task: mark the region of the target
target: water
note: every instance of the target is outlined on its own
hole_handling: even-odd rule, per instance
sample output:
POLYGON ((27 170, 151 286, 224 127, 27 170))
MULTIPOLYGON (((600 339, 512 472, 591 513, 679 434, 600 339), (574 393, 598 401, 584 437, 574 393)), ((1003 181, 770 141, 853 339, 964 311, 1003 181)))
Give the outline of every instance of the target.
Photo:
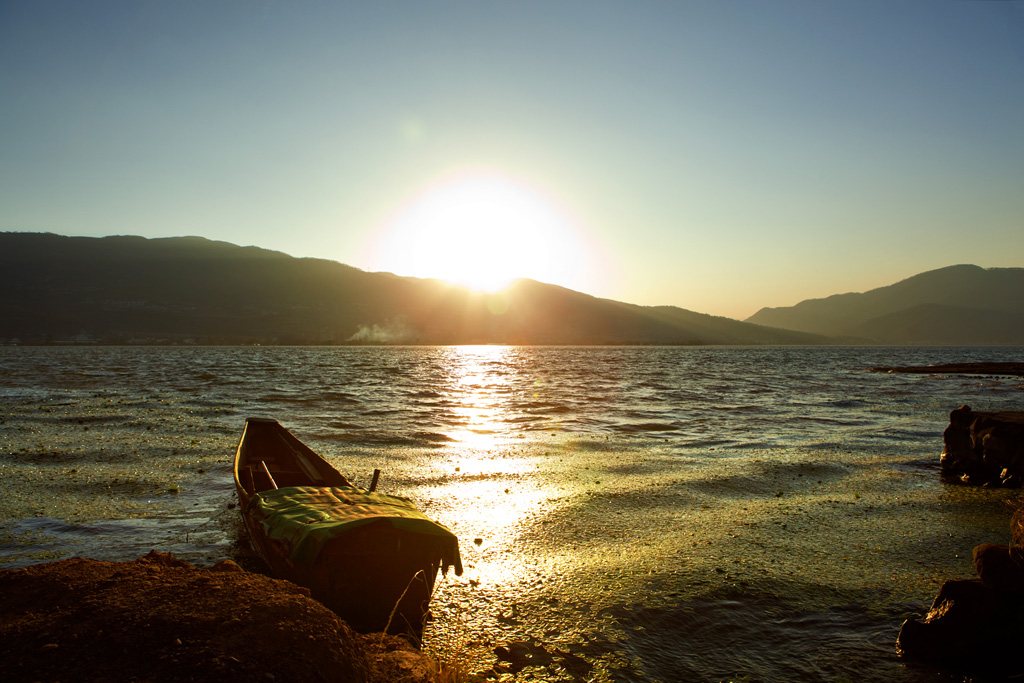
POLYGON ((384 469, 383 489, 410 496, 459 536, 467 572, 440 581, 425 647, 469 650, 477 667, 499 680, 723 681, 962 680, 958 673, 898 660, 892 648, 901 621, 922 611, 944 579, 971 576, 970 549, 979 542, 1008 540, 1008 507, 1019 493, 970 489, 939 483, 937 464, 949 411, 966 402, 976 409, 1021 409, 1021 378, 939 377, 866 372, 871 366, 1020 359, 1020 349, 979 348, 607 347, 506 347, 0 348, 0 567, 12 568, 74 554, 107 559, 133 559, 156 547, 203 565, 228 556, 247 561, 234 509, 230 462, 245 416, 274 416, 358 483, 367 484, 374 467, 384 469))

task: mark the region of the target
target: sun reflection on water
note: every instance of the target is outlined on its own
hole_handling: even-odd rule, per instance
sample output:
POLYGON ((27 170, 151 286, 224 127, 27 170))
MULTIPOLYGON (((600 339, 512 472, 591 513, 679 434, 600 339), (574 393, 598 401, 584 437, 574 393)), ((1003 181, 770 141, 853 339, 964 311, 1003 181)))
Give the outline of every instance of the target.
POLYGON ((495 447, 500 442, 508 411, 508 400, 513 390, 506 367, 512 360, 513 348, 505 346, 459 346, 451 348, 447 361, 453 387, 452 396, 456 404, 452 409, 458 429, 453 430, 446 435, 471 448, 483 450, 495 447))
POLYGON ((460 346, 447 349, 446 366, 453 419, 447 435, 452 441, 444 467, 443 493, 436 502, 447 509, 441 516, 459 537, 468 571, 463 580, 493 586, 507 584, 523 573, 522 559, 514 550, 517 539, 534 518, 550 505, 554 492, 537 485, 534 473, 538 463, 526 453, 534 450, 517 430, 513 434, 514 402, 520 392, 534 387, 517 387, 511 379, 520 374, 521 354, 515 346, 460 346))

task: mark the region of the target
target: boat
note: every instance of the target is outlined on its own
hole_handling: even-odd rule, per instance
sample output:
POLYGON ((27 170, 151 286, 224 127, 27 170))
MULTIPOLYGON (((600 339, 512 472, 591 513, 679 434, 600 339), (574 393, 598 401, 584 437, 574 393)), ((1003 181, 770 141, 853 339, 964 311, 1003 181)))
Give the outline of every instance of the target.
POLYGON ((274 419, 247 417, 234 460, 234 476, 242 519, 254 547, 276 576, 309 589, 311 596, 332 610, 359 632, 403 633, 420 636, 439 569, 444 574, 453 566, 456 575, 463 574, 457 538, 449 529, 425 516, 410 499, 375 491, 377 471, 370 489, 359 488, 274 419))

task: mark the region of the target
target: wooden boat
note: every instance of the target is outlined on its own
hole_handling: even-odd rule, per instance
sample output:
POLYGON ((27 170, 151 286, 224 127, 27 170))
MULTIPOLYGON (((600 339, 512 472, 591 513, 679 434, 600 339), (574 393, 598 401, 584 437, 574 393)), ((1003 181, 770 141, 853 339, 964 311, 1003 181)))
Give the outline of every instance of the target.
POLYGON ((308 588, 313 596, 359 631, 420 634, 439 567, 445 574, 452 565, 460 576, 462 571, 457 539, 448 529, 424 516, 409 499, 354 487, 342 474, 273 419, 248 418, 235 454, 234 474, 242 518, 255 548, 277 576, 308 588))

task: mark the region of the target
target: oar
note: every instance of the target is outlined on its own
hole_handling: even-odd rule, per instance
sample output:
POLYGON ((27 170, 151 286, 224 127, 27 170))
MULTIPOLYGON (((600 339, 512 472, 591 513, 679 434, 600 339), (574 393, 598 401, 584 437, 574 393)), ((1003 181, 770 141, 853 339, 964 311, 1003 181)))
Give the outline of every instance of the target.
POLYGON ((260 463, 263 471, 269 479, 270 483, 274 489, 279 489, 265 462, 261 460, 260 463))

